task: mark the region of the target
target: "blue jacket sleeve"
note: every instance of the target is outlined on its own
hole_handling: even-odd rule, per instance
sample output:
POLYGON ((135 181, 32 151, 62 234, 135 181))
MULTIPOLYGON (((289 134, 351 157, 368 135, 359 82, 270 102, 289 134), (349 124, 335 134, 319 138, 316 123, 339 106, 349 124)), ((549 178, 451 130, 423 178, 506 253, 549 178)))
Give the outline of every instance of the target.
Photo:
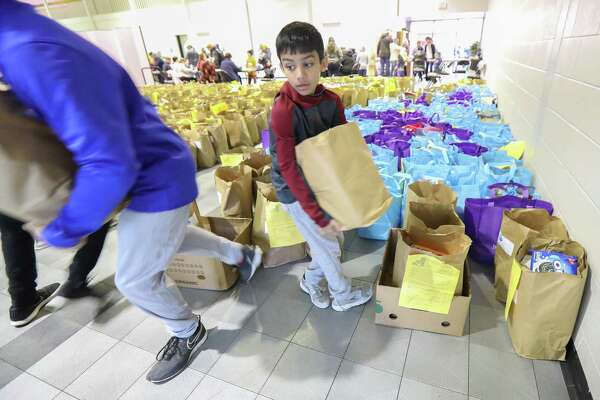
POLYGON ((133 144, 125 96, 122 87, 122 80, 126 78, 125 72, 105 59, 94 60, 86 54, 59 44, 49 43, 32 43, 13 49, 11 56, 0 61, 5 80, 24 103, 36 111, 57 134, 59 138, 71 152, 78 167, 71 196, 57 217, 42 232, 43 239, 54 247, 70 247, 76 245, 83 238, 100 228, 108 216, 125 197, 135 181, 139 168, 133 144), (38 60, 31 63, 25 60, 38 60))

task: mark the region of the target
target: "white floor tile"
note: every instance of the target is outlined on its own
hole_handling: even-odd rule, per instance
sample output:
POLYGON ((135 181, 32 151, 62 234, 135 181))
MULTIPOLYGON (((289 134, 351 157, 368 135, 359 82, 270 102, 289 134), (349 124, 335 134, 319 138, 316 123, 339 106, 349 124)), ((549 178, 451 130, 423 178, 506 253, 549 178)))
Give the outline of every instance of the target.
POLYGON ((314 306, 296 333, 292 341, 298 344, 339 357, 344 355, 360 318, 360 314, 351 311, 341 312, 337 312, 332 309, 319 309, 314 306))
POLYGON ((514 353, 514 351, 510 337, 508 333, 507 325, 504 319, 504 311, 500 309, 475 305, 471 305, 470 312, 470 343, 479 345, 500 351, 514 353))
POLYGON ((206 376, 189 397, 188 400, 254 400, 258 394, 247 390, 210 376, 206 376))
POLYGON ((155 359, 154 355, 145 351, 122 342, 115 346, 74 382, 66 388, 66 392, 82 400, 111 400, 116 399, 126 391, 153 363, 155 359))
POLYGON ((403 377, 398 400, 467 400, 467 396, 464 394, 454 392, 441 388, 416 381, 403 377))
POLYGON ((562 373, 560 363, 555 361, 535 360, 533 362, 535 375, 540 398, 540 400, 569 400, 569 397, 562 373))
POLYGON ((28 369, 28 373, 37 377, 47 382, 60 389, 64 389, 76 379, 105 353, 118 342, 117 340, 106 335, 84 327, 57 347, 51 352, 28 369))
POLYGON ((149 316, 126 336, 123 340, 125 342, 154 354, 157 354, 160 349, 167 343, 171 336, 166 330, 165 326, 162 321, 157 318, 149 316))
POLYGON ((140 309, 123 298, 88 324, 88 327, 117 339, 122 339, 126 336, 144 320, 149 316, 140 309))
POLYGON ((352 338, 346 354, 344 358, 360 364, 399 375, 402 375, 412 331, 405 329, 401 329, 378 325, 367 319, 361 318, 357 328, 352 338))
POLYGON ((156 385, 146 380, 144 373, 123 395, 119 400, 161 400, 165 399, 174 400, 183 400, 188 397, 204 377, 204 374, 188 368, 172 380, 164 384, 156 385))
POLYGON ((345 360, 343 361, 326 400, 396 400, 401 379, 400 376, 380 371, 345 360))
POLYGON ((260 332, 278 338, 285 340, 291 340, 311 309, 311 304, 307 302, 301 302, 272 294, 250 319, 244 328, 260 332))
POLYGON ((202 322, 207 330, 208 334, 208 338, 193 358, 190 364, 190 367, 200 372, 207 373, 228 349, 240 333, 240 329, 229 329, 223 326, 224 324, 204 318, 202 318, 202 322))
POLYGON ((257 393, 264 384, 289 343, 263 335, 259 333, 247 331, 243 331, 231 346, 227 353, 222 355, 213 368, 209 371, 209 375, 220 379, 257 393))
POLYGON ((468 394, 468 337, 455 337, 419 331, 413 331, 403 377, 464 394, 468 394))
POLYGON ((472 344, 470 348, 469 377, 469 394, 486 400, 506 399, 517 400, 537 400, 538 396, 532 360, 519 357, 518 355, 499 351, 478 345, 472 344))
POLYGON ((24 372, 0 390, 0 399, 13 400, 29 400, 33 399, 38 400, 52 400, 60 391, 44 382, 24 372))
POLYGON ((77 400, 76 398, 64 392, 62 392, 58 394, 59 395, 55 397, 51 400, 77 400))
POLYGON ((296 345, 291 343, 260 393, 274 400, 321 400, 325 399, 333 381, 339 366, 342 360, 338 358, 296 345))
POLYGON ((204 315, 210 319, 225 323, 236 328, 242 328, 248 321, 260 306, 262 305, 269 295, 269 292, 251 287, 247 285, 239 285, 231 291, 224 294, 216 300, 214 304, 210 306, 204 315))

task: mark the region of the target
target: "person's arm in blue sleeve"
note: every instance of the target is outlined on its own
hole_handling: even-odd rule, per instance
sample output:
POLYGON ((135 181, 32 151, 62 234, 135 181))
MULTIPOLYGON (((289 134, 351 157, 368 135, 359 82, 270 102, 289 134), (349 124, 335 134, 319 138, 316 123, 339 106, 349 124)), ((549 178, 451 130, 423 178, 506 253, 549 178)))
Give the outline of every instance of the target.
POLYGON ((55 131, 59 138, 71 152, 78 167, 71 196, 59 214, 42 232, 42 239, 56 247, 71 247, 79 243, 81 239, 99 229, 109 215, 126 196, 136 179, 139 168, 131 136, 127 107, 121 85, 122 76, 117 68, 104 67, 104 61, 99 62, 76 50, 58 44, 48 43, 32 43, 14 49, 10 56, 0 61, 4 78, 19 98, 42 115, 46 123, 55 131), (26 63, 22 61, 34 58, 40 62, 26 63))

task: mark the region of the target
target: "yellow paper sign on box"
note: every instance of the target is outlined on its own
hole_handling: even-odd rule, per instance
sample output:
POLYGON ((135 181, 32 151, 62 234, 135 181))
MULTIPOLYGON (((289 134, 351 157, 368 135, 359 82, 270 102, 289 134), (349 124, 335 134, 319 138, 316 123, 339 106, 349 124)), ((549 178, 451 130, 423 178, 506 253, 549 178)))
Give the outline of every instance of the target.
POLYGON ((210 107, 212 113, 215 114, 219 114, 228 110, 228 106, 227 103, 223 102, 220 102, 215 104, 210 107))
POLYGON ((500 148, 500 150, 502 150, 506 151, 509 156, 518 160, 523 156, 525 149, 525 142, 523 141, 514 141, 500 148))
POLYGON ((291 216, 282 208, 281 203, 275 202, 268 202, 266 209, 266 220, 267 230, 269 237, 270 246, 274 248, 279 247, 291 246, 305 242, 305 240, 302 235, 298 230, 291 216))
POLYGON ((505 318, 507 321, 510 309, 510 308, 514 299, 515 295, 520 279, 522 272, 520 264, 515 260, 513 258, 513 263, 511 269, 510 279, 505 308, 505 318))
POLYGON ((399 305, 403 307, 444 314, 448 314, 461 271, 432 256, 418 254, 408 256, 405 273, 402 284, 399 301, 399 305))
POLYGON ((236 166, 240 164, 243 160, 244 155, 240 153, 231 153, 227 154, 222 154, 220 157, 221 162, 222 166, 236 166))

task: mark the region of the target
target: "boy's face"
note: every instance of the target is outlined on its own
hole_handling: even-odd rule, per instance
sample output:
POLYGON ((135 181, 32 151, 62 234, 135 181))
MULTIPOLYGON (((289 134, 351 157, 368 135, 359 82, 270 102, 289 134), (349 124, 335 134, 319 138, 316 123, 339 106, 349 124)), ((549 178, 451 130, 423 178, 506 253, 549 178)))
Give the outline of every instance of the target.
POLYGON ((283 53, 280 58, 282 69, 289 82, 296 91, 302 95, 313 95, 319 82, 321 72, 326 69, 326 59, 320 60, 317 51, 314 50, 309 53, 283 53))

